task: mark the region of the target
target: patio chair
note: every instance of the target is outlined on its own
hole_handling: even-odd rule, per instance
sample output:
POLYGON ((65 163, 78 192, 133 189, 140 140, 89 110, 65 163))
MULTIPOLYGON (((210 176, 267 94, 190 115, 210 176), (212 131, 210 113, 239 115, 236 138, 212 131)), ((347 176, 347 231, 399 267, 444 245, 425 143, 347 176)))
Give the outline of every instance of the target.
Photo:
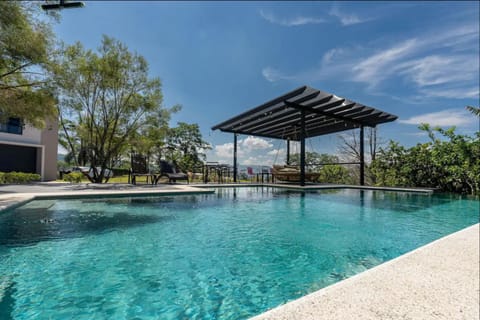
POLYGON ((142 176, 146 176, 146 183, 148 184, 150 179, 150 184, 156 184, 157 180, 155 174, 150 172, 148 168, 148 164, 147 157, 141 154, 135 154, 135 153, 131 155, 131 166, 130 171, 131 183, 135 185, 137 181, 136 177, 142 176))
POLYGON ((159 179, 164 176, 168 178, 169 179, 169 183, 176 183, 177 180, 186 180, 188 184, 189 182, 188 175, 180 170, 172 163, 162 160, 160 162, 160 172, 157 177, 156 179, 157 183, 159 179))

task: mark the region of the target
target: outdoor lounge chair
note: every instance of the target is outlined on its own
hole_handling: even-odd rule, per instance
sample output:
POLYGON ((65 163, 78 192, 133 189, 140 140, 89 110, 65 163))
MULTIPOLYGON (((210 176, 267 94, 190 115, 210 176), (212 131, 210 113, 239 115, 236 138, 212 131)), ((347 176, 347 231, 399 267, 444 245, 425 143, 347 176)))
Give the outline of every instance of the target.
MULTIPOLYGON (((59 171, 61 176, 61 178, 63 178, 63 174, 68 174, 73 172, 77 172, 82 173, 85 177, 91 181, 94 177, 95 176, 93 167, 83 166, 75 166, 77 167, 72 167, 68 169, 64 169, 59 171)), ((104 182, 107 183, 110 178, 114 175, 112 170, 107 168, 106 167, 104 174, 104 182)), ((97 174, 101 172, 101 167, 96 167, 95 169, 97 170, 97 174)))
MULTIPOLYGON (((292 182, 296 182, 300 181, 300 170, 298 166, 294 166, 286 165, 285 166, 273 165, 272 173, 275 179, 282 181, 292 182)), ((320 175, 319 173, 309 173, 305 172, 305 180, 311 182, 317 182, 320 175)))
POLYGON ((131 180, 129 179, 130 182, 135 185, 137 181, 136 180, 137 177, 141 176, 145 176, 146 178, 146 183, 149 183, 149 179, 151 184, 155 184, 157 182, 156 175, 150 172, 148 168, 147 157, 143 155, 139 154, 132 154, 131 159, 131 165, 130 174, 131 180))
POLYGON ((175 167, 172 163, 162 160, 160 162, 160 172, 157 176, 156 182, 157 181, 158 183, 159 178, 163 177, 164 176, 168 178, 169 179, 169 183, 176 183, 177 180, 186 180, 188 184, 189 182, 188 175, 175 167))

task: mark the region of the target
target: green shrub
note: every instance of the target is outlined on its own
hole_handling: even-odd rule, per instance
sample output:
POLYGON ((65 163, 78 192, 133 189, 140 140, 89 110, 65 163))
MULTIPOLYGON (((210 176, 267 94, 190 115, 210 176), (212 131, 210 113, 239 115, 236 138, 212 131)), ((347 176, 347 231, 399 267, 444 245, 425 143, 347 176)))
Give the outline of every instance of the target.
POLYGON ((319 182, 324 183, 350 184, 354 183, 349 169, 341 166, 342 165, 327 165, 320 169, 319 182))
POLYGON ((79 172, 71 172, 73 173, 64 174, 63 176, 63 180, 67 182, 74 183, 80 183, 83 177, 83 174, 79 172))
POLYGON ((35 181, 40 181, 42 177, 38 174, 31 173, 15 172, 0 172, 0 184, 20 184, 27 183, 35 181))
POLYGON ((391 141, 387 148, 382 148, 371 166, 372 172, 375 176, 378 185, 409 187, 407 186, 437 188, 441 191, 474 194, 480 194, 480 137, 480 132, 476 132, 474 137, 456 134, 453 127, 446 130, 437 127, 432 129, 428 124, 420 125, 420 129, 426 131, 432 141, 425 143, 420 143, 415 146, 408 148, 401 146, 396 142, 391 141), (435 135, 438 131, 444 139, 438 139, 435 135))

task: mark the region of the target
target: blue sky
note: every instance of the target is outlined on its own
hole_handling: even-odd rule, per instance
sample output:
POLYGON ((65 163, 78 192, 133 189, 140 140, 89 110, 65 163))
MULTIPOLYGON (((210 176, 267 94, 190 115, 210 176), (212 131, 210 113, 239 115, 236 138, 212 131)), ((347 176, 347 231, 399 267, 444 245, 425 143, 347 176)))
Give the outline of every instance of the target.
MULTIPOLYGON (((155 2, 127 1, 87 2, 83 9, 62 10, 62 20, 54 26, 58 39, 70 44, 79 41, 87 48, 97 48, 103 34, 115 37, 146 58, 150 65, 151 76, 162 80, 165 107, 180 103, 184 108, 172 118, 172 127, 179 121, 198 123, 204 137, 214 148, 206 154, 208 161, 231 162, 233 136, 229 134, 210 130, 213 125, 305 84, 400 116, 396 122, 379 126, 380 135, 385 142, 392 138, 409 147, 428 138, 417 129, 418 123, 425 122, 446 127, 456 124, 458 132, 472 134, 479 129, 479 121, 464 110, 466 105, 479 106, 479 21, 480 11, 478 2, 155 2)), ((263 164, 282 163, 285 148, 285 142, 240 136, 239 156, 241 164, 263 164)), ((339 141, 336 134, 310 139, 306 148, 318 152, 336 153, 339 141)))

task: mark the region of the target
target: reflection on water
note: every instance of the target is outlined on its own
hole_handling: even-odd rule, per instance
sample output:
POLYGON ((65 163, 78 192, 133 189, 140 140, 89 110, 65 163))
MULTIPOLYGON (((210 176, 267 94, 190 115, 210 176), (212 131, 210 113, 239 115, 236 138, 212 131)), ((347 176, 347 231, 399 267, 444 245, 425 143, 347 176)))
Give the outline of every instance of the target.
POLYGON ((41 208, 26 208, 17 209, 14 213, 9 213, 0 215, 0 245, 16 246, 19 245, 31 245, 40 241, 60 239, 76 237, 82 237, 86 235, 105 232, 122 229, 131 228, 147 224, 162 222, 174 218, 170 216, 148 215, 138 215, 127 212, 112 212, 114 213, 96 211, 90 212, 84 212, 75 209, 63 210, 52 210, 41 208))
POLYGON ((13 319, 13 313, 15 301, 14 296, 16 290, 14 282, 10 279, 6 277, 0 277, 0 319, 4 320, 8 320, 13 319))

